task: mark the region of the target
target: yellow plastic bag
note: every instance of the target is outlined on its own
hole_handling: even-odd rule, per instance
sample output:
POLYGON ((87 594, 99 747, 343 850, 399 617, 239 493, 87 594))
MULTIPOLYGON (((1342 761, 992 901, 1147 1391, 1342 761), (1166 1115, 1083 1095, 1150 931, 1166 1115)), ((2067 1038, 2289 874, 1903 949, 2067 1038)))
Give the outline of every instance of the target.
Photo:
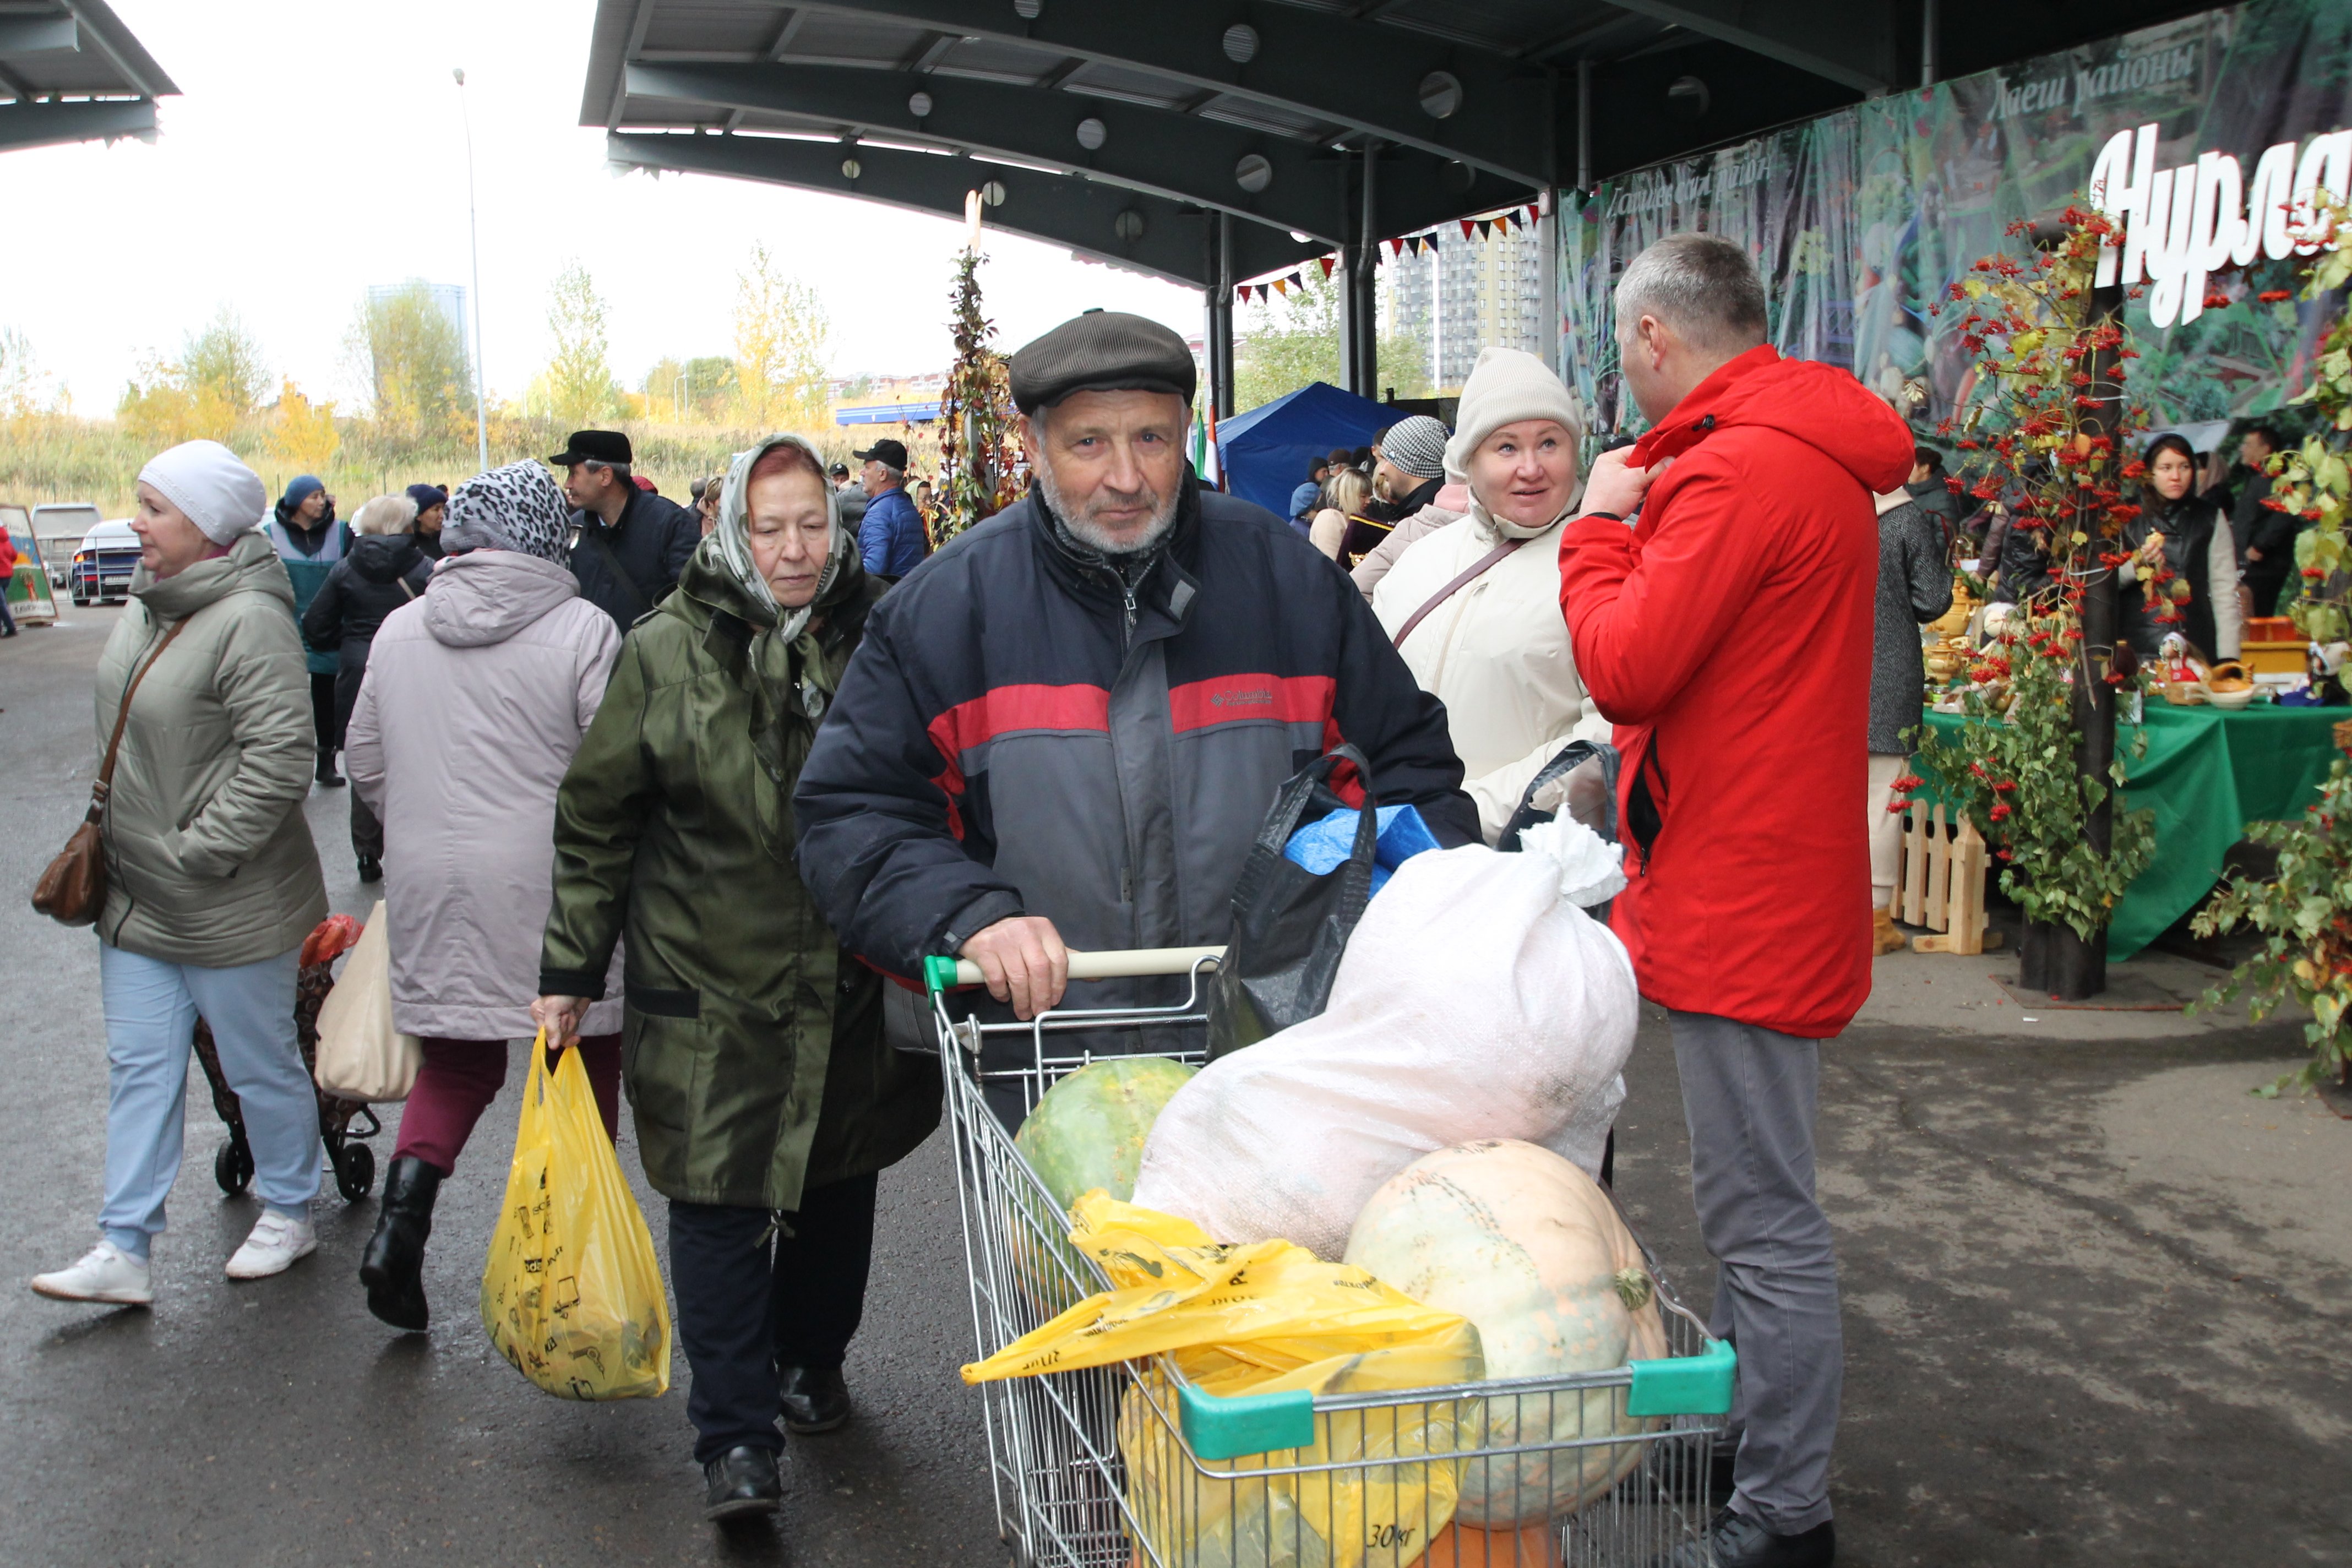
MULTIPOLYGON (((1118 1288, 1083 1302, 962 1373, 969 1383, 1060 1372, 1166 1353, 1187 1382, 1217 1397, 1302 1390, 1320 1394, 1421 1388, 1478 1382, 1485 1371, 1475 1328, 1460 1317, 1423 1307, 1355 1267, 1328 1263, 1283 1240, 1219 1247, 1189 1222, 1118 1201, 1097 1190, 1072 1209, 1072 1246, 1096 1258, 1118 1288)), ((1478 1401, 1448 1399, 1318 1414, 1312 1446, 1197 1466, 1177 1439, 1177 1392, 1156 1363, 1121 1399, 1116 1436, 1127 1468, 1129 1501, 1153 1557, 1172 1568, 1395 1568, 1414 1563, 1452 1519, 1458 1492, 1458 1447, 1473 1443, 1484 1419, 1478 1401), (1291 1475, 1264 1472, 1318 1465, 1343 1467, 1291 1475)))
POLYGON ((669 1385, 670 1329, 666 1295, 652 1240, 604 1126, 577 1050, 566 1051, 551 1072, 542 1032, 535 1043, 501 1216, 491 1242, 480 1289, 480 1314, 494 1346, 526 1377, 545 1391, 562 1397, 595 1401, 661 1396, 669 1385))

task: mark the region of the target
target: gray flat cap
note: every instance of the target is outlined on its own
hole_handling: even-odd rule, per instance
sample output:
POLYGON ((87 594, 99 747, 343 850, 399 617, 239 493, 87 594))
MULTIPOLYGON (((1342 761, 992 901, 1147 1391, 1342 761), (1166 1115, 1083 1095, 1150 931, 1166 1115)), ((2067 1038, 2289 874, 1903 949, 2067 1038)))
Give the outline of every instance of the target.
POLYGON ((1137 390, 1173 394, 1191 403, 1197 386, 1194 361, 1183 340, 1168 327, 1137 315, 1096 310, 1087 311, 1045 332, 1013 354, 1009 363, 1010 388, 1018 409, 1026 416, 1082 391, 1137 390))

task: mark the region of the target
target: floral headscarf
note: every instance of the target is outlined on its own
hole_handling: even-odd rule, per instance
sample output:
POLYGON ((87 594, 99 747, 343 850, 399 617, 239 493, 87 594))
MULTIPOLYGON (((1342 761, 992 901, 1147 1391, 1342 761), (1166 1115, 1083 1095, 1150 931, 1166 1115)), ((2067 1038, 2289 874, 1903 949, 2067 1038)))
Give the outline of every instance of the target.
POLYGON ((776 435, 733 458, 727 472, 709 546, 714 547, 718 563, 756 607, 764 608, 776 616, 776 628, 786 644, 797 638, 828 588, 836 581, 853 542, 841 521, 839 496, 824 479, 824 461, 811 444, 795 435, 776 435), (752 561, 748 532, 748 482, 751 469, 766 453, 788 445, 804 451, 826 499, 831 542, 815 595, 808 605, 788 611, 777 605, 771 588, 752 561))
POLYGON ((525 459, 481 473, 458 484, 448 498, 441 542, 444 552, 456 552, 480 548, 512 550, 566 566, 570 563, 570 508, 545 467, 536 459, 525 459))

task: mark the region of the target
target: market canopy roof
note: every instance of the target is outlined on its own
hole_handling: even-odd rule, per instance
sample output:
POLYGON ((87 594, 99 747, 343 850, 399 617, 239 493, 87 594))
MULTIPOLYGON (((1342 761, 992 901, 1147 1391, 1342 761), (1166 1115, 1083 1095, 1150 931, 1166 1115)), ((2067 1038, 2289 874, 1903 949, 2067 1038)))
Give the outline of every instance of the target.
POLYGON ((2173 0, 2092 0, 2003 9, 1998 25, 1929 0, 598 0, 582 122, 606 128, 617 163, 731 174, 961 216, 963 191, 991 186, 991 224, 1194 286, 1274 270, 1352 240, 1395 235, 1727 142, 1922 79, 1978 70, 2202 8, 2173 0), (1211 258, 1209 213, 1232 214, 1230 271, 1211 258), (1931 40, 1921 23, 1948 11, 1931 40))
POLYGON ((153 99, 179 94, 177 87, 102 0, 0 0, 0 151, 92 140, 152 134, 156 125, 153 99))

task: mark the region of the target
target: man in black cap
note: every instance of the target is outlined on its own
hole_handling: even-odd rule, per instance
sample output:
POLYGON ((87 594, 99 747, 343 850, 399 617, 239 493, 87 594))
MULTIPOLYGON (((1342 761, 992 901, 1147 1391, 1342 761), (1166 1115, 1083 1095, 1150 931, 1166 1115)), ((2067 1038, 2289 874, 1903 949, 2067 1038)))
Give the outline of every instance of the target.
MULTIPOLYGON (((1202 489, 1183 455, 1196 372, 1185 342, 1168 328, 1132 315, 1089 311, 1024 347, 1009 366, 1034 480, 1029 496, 955 540, 877 604, 803 771, 794 801, 803 877, 848 950, 888 973, 913 978, 928 954, 958 953, 977 963, 994 998, 1024 1019, 1060 1002, 1067 978, 1066 951, 1225 943, 1236 879, 1280 784, 1344 739, 1364 753, 1380 802, 1415 804, 1443 844, 1474 842, 1479 828, 1438 700, 1420 690, 1360 596, 1307 542, 1262 507, 1202 489)), ((1076 1006, 1181 1002, 1183 981, 1080 983, 1076 1006)), ((1362 784, 1346 768, 1334 782, 1360 799, 1362 784)), ((1018 1092, 996 1102, 1000 1116, 1018 1118, 1018 1092)), ((1131 1031, 1095 1048, 1133 1048, 1131 1031)))
POLYGON ((624 633, 669 593, 701 538, 696 514, 638 486, 631 476, 632 447, 625 433, 584 429, 572 434, 565 450, 545 460, 566 470, 563 492, 573 508, 571 564, 583 597, 612 615, 624 633))
POLYGON ((928 552, 928 540, 922 518, 906 492, 906 474, 909 460, 907 447, 898 440, 884 437, 853 455, 864 462, 861 482, 867 501, 856 530, 862 560, 867 574, 896 581, 913 570, 928 552))

